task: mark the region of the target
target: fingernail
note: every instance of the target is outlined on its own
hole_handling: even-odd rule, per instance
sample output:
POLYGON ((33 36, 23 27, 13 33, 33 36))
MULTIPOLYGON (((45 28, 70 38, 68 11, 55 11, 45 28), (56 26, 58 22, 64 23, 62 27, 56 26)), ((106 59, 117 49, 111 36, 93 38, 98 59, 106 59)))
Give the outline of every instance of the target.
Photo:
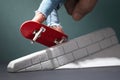
POLYGON ((75 13, 74 12, 73 17, 75 20, 80 20, 82 17, 83 16, 79 13, 75 13))

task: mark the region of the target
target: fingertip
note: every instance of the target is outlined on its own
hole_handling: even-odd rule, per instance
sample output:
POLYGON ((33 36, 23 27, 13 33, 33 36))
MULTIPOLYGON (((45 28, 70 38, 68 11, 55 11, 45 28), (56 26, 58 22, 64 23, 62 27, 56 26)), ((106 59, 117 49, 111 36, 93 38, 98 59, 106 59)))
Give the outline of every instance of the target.
POLYGON ((79 21, 83 16, 79 13, 73 13, 72 16, 74 20, 79 21))

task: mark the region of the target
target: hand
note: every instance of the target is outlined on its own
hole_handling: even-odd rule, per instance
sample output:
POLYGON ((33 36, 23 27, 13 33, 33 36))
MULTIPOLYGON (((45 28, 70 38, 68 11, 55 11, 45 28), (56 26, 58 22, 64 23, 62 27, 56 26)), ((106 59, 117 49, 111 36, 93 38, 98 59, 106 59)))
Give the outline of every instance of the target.
POLYGON ((92 10, 96 4, 97 0, 66 0, 65 5, 65 7, 68 13, 69 14, 74 18, 72 19, 79 20, 85 16, 87 14, 92 11, 92 10))

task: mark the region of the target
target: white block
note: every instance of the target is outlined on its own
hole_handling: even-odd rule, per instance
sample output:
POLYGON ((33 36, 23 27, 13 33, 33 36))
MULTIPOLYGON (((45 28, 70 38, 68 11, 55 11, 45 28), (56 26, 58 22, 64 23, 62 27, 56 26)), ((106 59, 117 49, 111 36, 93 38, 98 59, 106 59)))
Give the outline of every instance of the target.
POLYGON ((62 45, 65 51, 65 53, 71 52, 72 51, 78 49, 78 46, 76 42, 74 41, 76 40, 70 40, 70 41, 66 43, 61 45, 61 47, 62 45))
POLYGON ((57 58, 60 65, 63 65, 71 62, 75 60, 72 54, 73 53, 69 53, 69 54, 64 55, 57 58))
POLYGON ((40 56, 40 62, 47 61, 49 59, 47 53, 41 53, 40 56))
POLYGON ((55 58, 51 60, 51 62, 54 68, 56 68, 60 66, 57 59, 55 58))
POLYGON ((119 41, 118 40, 116 36, 113 36, 111 37, 112 45, 118 44, 119 41))
POLYGON ((25 72, 26 70, 27 69, 22 69, 20 70, 16 72, 25 72))
POLYGON ((43 70, 53 69, 54 67, 51 61, 52 60, 49 60, 41 63, 42 69, 43 70))
POLYGON ((106 28, 105 30, 104 28, 104 33, 103 33, 105 38, 107 38, 111 36, 115 35, 115 33, 113 29, 111 28, 106 28))
POLYGON ((86 48, 81 48, 83 49, 79 49, 73 52, 73 55, 75 59, 79 59, 88 55, 86 48))
POLYGON ((35 55, 37 56, 33 56, 32 60, 32 64, 35 64, 40 62, 40 55, 35 55))
POLYGON ((49 59, 57 57, 64 54, 63 47, 61 46, 54 46, 56 47, 48 48, 46 51, 48 55, 49 59))
POLYGON ((98 43, 94 43, 96 44, 93 44, 87 47, 88 54, 91 54, 96 52, 100 50, 100 47, 98 43))
MULTIPOLYGON (((31 57, 28 57, 32 59, 32 64, 34 64, 44 61, 48 60, 48 58, 46 50, 41 50, 43 51, 39 51, 31 54, 31 57)), ((28 54, 28 56, 29 56, 29 55, 28 54)))
POLYGON ((104 49, 111 46, 112 44, 111 39, 107 38, 109 39, 106 39, 102 41, 99 43, 101 48, 104 49))
POLYGON ((12 61, 8 64, 7 69, 9 72, 18 72, 20 70, 24 69, 29 66, 32 65, 31 60, 32 59, 24 59, 22 60, 19 59, 12 61))
POLYGON ((96 42, 104 39, 104 36, 101 29, 100 31, 98 31, 91 33, 90 37, 92 41, 92 43, 95 43, 96 42))
POLYGON ((37 64, 36 64, 26 68, 25 71, 32 71, 41 70, 41 64, 39 63, 37 64))
POLYGON ((78 38, 75 39, 78 44, 79 48, 81 48, 85 47, 93 42, 91 41, 90 36, 89 34, 88 34, 89 35, 82 36, 78 38))

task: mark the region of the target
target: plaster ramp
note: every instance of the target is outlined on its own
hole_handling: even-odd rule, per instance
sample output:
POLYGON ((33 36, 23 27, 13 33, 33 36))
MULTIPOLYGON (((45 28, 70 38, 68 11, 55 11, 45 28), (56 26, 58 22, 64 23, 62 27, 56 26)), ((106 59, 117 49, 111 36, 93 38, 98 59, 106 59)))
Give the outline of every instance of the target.
POLYGON ((104 29, 103 29, 87 34, 71 40, 65 43, 55 46, 48 48, 44 50, 33 53, 31 53, 31 54, 17 59, 12 61, 9 63, 7 68, 9 72, 15 72, 28 71, 45 70, 50 70, 57 69, 68 64, 69 63, 76 62, 74 61, 79 61, 80 59, 84 59, 95 54, 99 54, 99 52, 100 52, 111 47, 118 45, 118 40, 114 31, 112 28, 106 28, 104 29))

